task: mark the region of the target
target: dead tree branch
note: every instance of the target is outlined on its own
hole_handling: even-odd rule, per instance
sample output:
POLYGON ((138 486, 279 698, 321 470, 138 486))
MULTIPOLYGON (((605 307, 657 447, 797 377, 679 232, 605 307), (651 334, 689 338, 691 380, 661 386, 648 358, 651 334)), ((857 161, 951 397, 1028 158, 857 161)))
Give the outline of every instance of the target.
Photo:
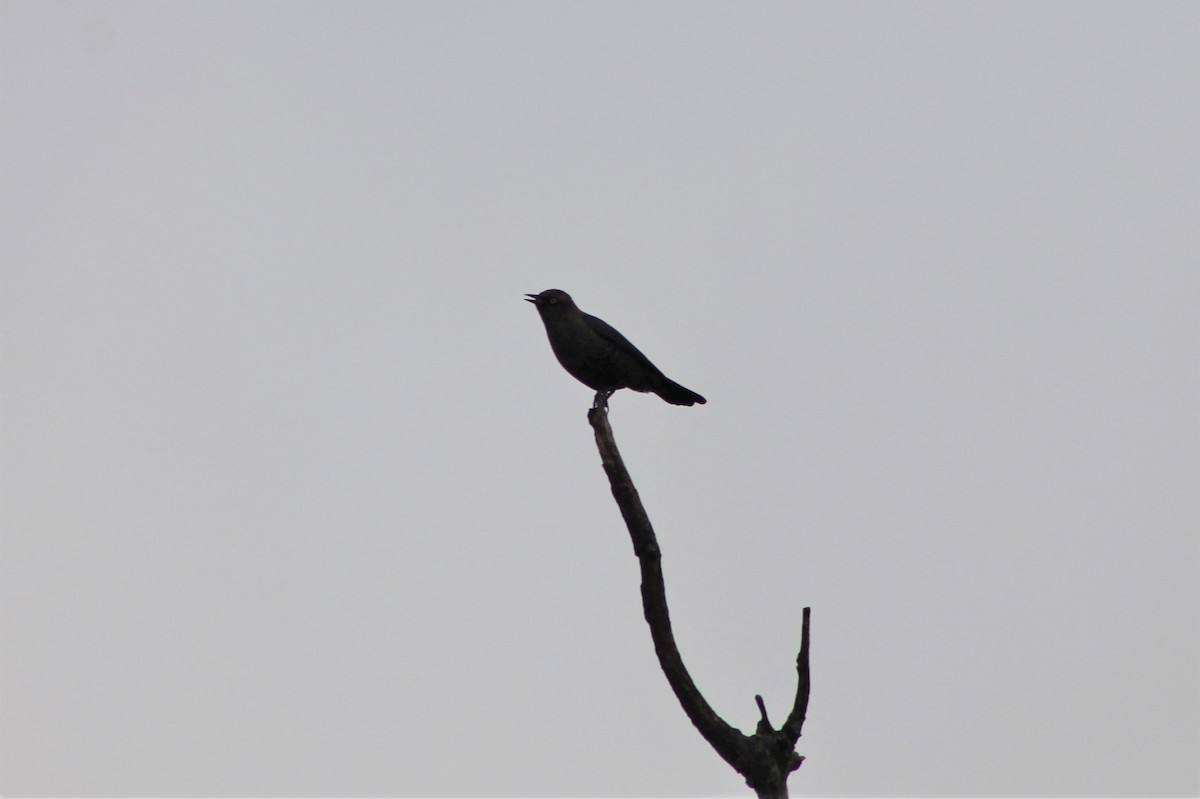
POLYGON ((755 697, 761 717, 754 735, 746 735, 723 720, 711 707, 695 685, 682 660, 672 632, 661 565, 661 554, 654 531, 635 487, 618 451, 608 419, 607 405, 597 394, 597 402, 588 415, 612 493, 628 528, 641 571, 641 590, 644 613, 661 667, 682 708, 695 727, 724 760, 743 776, 760 798, 787 799, 787 777, 804 761, 794 750, 806 717, 810 685, 809 662, 809 608, 804 608, 800 651, 796 661, 798 677, 797 694, 790 713, 782 728, 771 727, 761 695, 755 697))

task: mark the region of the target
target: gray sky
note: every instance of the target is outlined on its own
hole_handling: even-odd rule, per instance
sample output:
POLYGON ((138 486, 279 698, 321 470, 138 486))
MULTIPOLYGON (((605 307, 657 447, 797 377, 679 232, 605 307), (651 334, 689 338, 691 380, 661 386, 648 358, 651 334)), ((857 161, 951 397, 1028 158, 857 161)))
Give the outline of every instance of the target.
POLYGON ((728 722, 751 731, 760 692, 778 722, 792 699, 802 606, 813 606, 813 695, 793 793, 823 795, 1184 794, 1200 792, 1200 423, 1197 232, 1200 215, 1200 7, 1193 3, 4 3, 2 10, 2 250, 3 790, 6 794, 743 796, 747 789, 690 726, 660 673, 640 611, 637 566, 584 419, 592 394, 557 366, 526 293, 557 286, 626 334, 672 377, 710 399, 690 410, 624 391, 613 399, 613 428, 660 536, 678 643, 699 687, 728 722))

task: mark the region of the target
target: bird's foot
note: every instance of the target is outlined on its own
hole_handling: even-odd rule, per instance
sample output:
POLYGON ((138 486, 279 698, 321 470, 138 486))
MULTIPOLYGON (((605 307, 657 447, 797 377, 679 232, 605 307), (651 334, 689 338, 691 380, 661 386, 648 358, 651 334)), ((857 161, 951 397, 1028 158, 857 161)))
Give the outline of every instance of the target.
POLYGON ((607 413, 608 409, 608 400, 614 392, 614 390, 601 390, 596 392, 592 408, 603 412, 607 413))

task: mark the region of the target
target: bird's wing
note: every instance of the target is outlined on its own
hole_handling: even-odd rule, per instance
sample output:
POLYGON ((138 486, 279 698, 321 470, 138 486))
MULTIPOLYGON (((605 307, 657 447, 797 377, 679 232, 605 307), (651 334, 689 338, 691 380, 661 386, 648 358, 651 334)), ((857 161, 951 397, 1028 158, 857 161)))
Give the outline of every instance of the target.
POLYGON ((618 331, 603 320, 589 314, 584 313, 583 315, 589 327, 602 338, 612 343, 615 347, 629 355, 637 362, 655 373, 661 375, 660 371, 649 359, 618 331))

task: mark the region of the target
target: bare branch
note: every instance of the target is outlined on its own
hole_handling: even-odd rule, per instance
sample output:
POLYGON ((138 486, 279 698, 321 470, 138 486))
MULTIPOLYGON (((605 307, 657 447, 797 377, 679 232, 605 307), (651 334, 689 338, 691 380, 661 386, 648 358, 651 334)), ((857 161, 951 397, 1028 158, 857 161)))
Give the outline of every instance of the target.
POLYGON ((787 775, 798 768, 804 759, 793 751, 806 716, 809 688, 808 650, 809 646, 809 608, 804 608, 801 647, 797 662, 799 681, 793 708, 783 729, 772 729, 762 697, 755 697, 761 717, 754 736, 747 736, 721 719, 699 692, 681 658, 671 628, 661 564, 661 554, 655 534, 637 491, 618 451, 608 419, 606 398, 599 393, 588 416, 610 487, 627 527, 640 565, 643 608, 661 668, 684 711, 697 729, 723 759, 742 775, 760 798, 787 799, 787 775))
POLYGON ((793 747, 801 734, 802 727, 806 718, 807 708, 811 687, 809 663, 810 622, 811 608, 803 608, 802 621, 801 648, 797 658, 798 686, 793 708, 781 730, 793 747))
POLYGON ((723 758, 736 768, 744 736, 718 716, 698 690, 686 668, 676 645, 671 627, 661 566, 661 555, 654 531, 635 487, 617 449, 604 407, 595 407, 587 414, 594 429, 604 469, 608 475, 612 492, 628 528, 641 569, 644 616, 649 626, 656 653, 665 675, 678 700, 695 727, 723 758))

